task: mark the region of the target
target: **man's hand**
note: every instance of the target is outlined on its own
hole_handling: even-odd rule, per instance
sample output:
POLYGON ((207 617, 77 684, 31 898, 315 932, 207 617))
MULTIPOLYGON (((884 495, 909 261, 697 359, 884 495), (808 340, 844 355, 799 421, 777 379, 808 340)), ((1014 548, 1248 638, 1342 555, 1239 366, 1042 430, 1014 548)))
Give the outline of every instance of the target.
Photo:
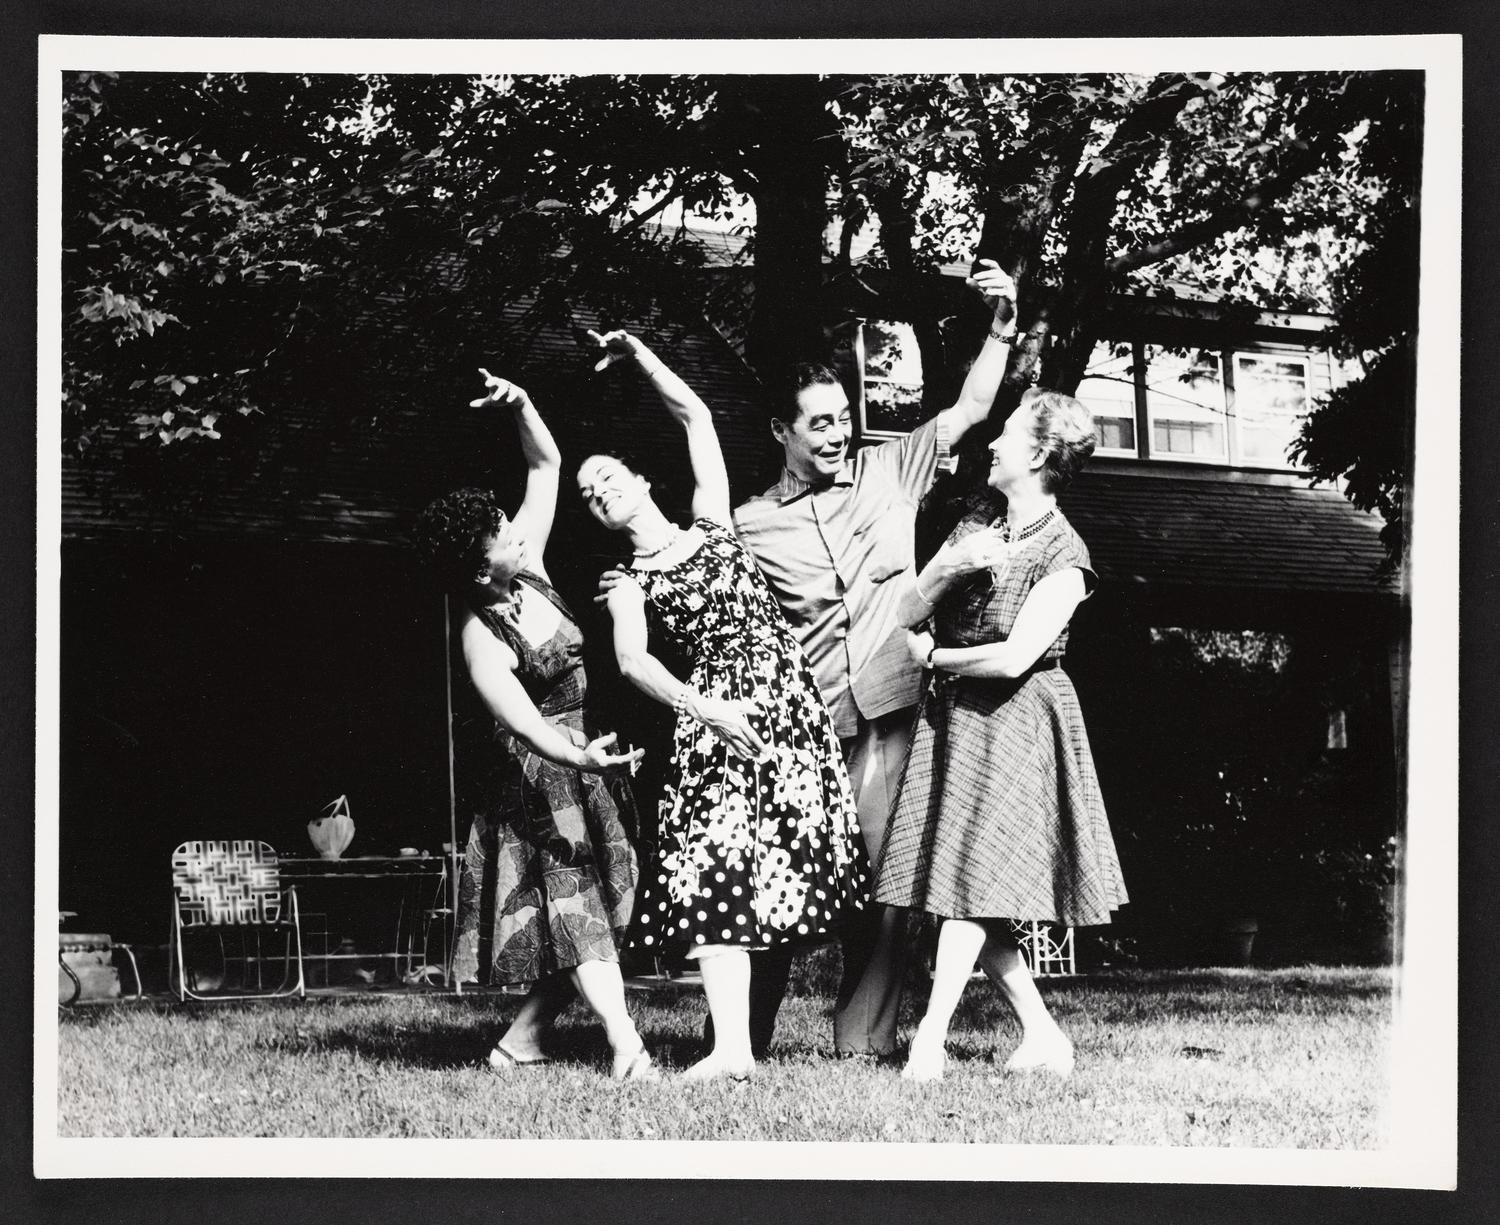
POLYGON ((485 396, 471 401, 469 406, 477 408, 492 404, 501 404, 514 409, 523 408, 530 404, 530 397, 523 389, 507 380, 496 377, 483 368, 479 368, 479 373, 483 376, 488 392, 485 396))
POLYGON ((965 282, 978 291, 994 312, 997 323, 1014 325, 1017 288, 1015 280, 992 259, 980 259, 965 282))
POLYGON ((607 604, 611 594, 615 589, 627 584, 639 587, 634 577, 624 570, 618 567, 613 567, 606 570, 600 575, 597 593, 594 598, 595 604, 607 604))

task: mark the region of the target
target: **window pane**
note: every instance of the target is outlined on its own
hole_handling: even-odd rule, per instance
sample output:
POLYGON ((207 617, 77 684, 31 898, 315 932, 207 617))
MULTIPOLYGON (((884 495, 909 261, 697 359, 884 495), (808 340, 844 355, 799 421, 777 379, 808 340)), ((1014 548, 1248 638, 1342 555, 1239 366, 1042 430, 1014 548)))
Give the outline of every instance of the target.
POLYGON ((1106 341, 1097 344, 1075 394, 1093 412, 1098 430, 1098 451, 1103 452, 1120 452, 1136 455, 1134 366, 1130 346, 1106 341))
POLYGON ((1242 457, 1245 463, 1269 466, 1288 466, 1287 449, 1297 435, 1300 423, 1308 411, 1308 364, 1305 359, 1283 355, 1237 354, 1235 358, 1235 406, 1242 457))
POLYGON ((1097 448, 1101 451, 1126 451, 1136 454, 1135 425, 1134 419, 1116 418, 1098 415, 1096 421, 1098 436, 1097 448))
POLYGON ((864 325, 865 364, 863 371, 865 407, 861 424, 863 432, 904 433, 913 429, 922 422, 922 374, 919 348, 912 328, 906 323, 888 320, 869 320, 864 325))
POLYGON ((1151 423, 1153 455, 1222 462, 1227 460, 1225 424, 1226 404, 1221 365, 1217 354, 1206 350, 1184 356, 1153 346, 1147 346, 1146 392, 1148 416, 1151 423))

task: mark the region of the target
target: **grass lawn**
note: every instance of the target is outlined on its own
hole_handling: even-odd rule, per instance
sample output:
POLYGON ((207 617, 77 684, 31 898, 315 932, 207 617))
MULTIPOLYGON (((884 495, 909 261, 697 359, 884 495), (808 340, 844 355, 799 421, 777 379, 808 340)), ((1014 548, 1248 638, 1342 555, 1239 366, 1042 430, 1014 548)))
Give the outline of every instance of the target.
MULTIPOLYGON (((1009 1052, 1019 1036, 1008 1011, 988 983, 974 981, 955 1021, 946 1080, 929 1086, 903 1082, 896 1067, 831 1058, 831 965, 808 957, 783 1010, 776 1047, 749 1084, 679 1082, 670 1075, 699 1057, 704 1005, 700 991, 665 988, 630 993, 631 1011, 667 1077, 660 1083, 617 1085, 607 1080, 608 1051, 601 1029, 579 1004, 562 1017, 550 1049, 559 1062, 501 1078, 482 1067, 484 1055, 518 1003, 514 996, 368 995, 251 1004, 95 1006, 59 1013, 59 1136, 184 1136, 539 1138, 915 1141, 1358 1149, 1380 1146, 1391 1008, 1391 973, 1380 969, 1117 971, 1042 983, 1050 1007, 1077 1044, 1077 1069, 1065 1083, 1043 1072, 1006 1076, 992 1058, 1009 1052)), ((910 991, 902 1032, 908 1033, 926 992, 910 991)))

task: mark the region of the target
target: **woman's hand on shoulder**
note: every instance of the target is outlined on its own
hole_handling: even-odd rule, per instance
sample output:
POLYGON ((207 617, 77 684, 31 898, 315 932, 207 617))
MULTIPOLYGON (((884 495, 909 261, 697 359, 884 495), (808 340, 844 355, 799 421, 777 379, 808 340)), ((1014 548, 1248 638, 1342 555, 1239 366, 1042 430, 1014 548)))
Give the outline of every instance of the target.
POLYGON ((494 404, 502 405, 514 409, 520 409, 530 404, 530 398, 527 392, 516 384, 493 375, 484 368, 479 368, 487 389, 487 394, 470 402, 470 406, 476 408, 494 404))
POLYGON ((584 762, 579 768, 588 772, 605 773, 627 770, 633 775, 644 754, 644 749, 637 747, 625 753, 610 752, 617 742, 617 734, 611 733, 591 741, 583 748, 584 762))
POLYGON ((636 604, 644 601, 644 594, 635 578, 627 571, 619 567, 611 567, 600 575, 597 593, 594 598, 594 603, 608 606, 616 600, 626 600, 636 604))

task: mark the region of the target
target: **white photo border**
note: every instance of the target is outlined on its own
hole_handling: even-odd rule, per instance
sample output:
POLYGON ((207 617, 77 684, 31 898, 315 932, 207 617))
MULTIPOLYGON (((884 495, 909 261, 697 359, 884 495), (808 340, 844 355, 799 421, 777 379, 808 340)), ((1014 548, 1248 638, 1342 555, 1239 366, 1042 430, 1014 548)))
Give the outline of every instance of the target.
POLYGON ((1458 665, 1459 489, 1451 440, 1458 439, 1462 40, 1456 35, 1229 39, 905 40, 397 40, 42 36, 38 54, 37 679, 33 1170, 39 1178, 286 1176, 576 1178, 581 1167, 601 1178, 723 1177, 793 1179, 897 1179, 1280 1184, 1448 1189, 1455 1186, 1457 1157, 1458 665), (857 71, 930 72, 1414 69, 1426 73, 1415 469, 1421 512, 1413 517, 1409 579, 1412 638, 1409 697, 1408 797, 1422 795, 1421 820, 1408 822, 1403 947, 1423 954, 1405 957, 1397 973, 1386 1148, 1362 1152, 1141 1147, 681 1142, 65 1138, 57 1136, 58 1019, 51 981, 57 929, 61 495, 60 275, 61 73, 74 70, 164 71, 392 72, 739 73, 760 62, 781 73, 857 71))

